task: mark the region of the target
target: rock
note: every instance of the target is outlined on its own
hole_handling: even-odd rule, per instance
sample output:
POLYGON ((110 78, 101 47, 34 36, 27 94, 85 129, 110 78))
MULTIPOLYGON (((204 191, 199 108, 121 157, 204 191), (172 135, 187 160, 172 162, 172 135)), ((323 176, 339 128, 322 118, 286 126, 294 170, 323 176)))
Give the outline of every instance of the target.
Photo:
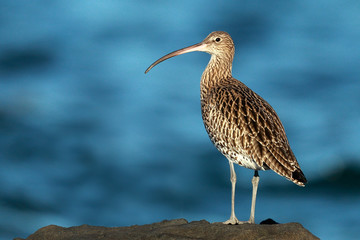
MULTIPOLYGON (((276 240, 287 239, 297 240, 304 239, 319 239, 308 231, 300 223, 272 224, 259 224, 225 225, 221 223, 210 223, 204 220, 198 221, 194 221, 189 223, 184 219, 177 219, 173 220, 165 220, 161 222, 145 225, 136 225, 128 227, 104 227, 85 225, 67 228, 51 225, 41 228, 25 240, 116 240, 120 239, 124 240, 128 239, 135 240, 149 240, 164 239, 168 240, 215 239, 233 240, 248 239, 278 239, 276 240)), ((19 238, 13 240, 24 240, 19 238)))

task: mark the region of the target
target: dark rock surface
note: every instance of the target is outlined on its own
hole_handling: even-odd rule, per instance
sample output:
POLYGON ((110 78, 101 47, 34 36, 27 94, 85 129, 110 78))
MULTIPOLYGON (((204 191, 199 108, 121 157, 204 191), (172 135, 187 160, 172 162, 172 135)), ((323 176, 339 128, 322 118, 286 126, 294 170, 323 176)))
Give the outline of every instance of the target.
MULTIPOLYGON (((161 222, 140 226, 136 225, 128 227, 104 227, 84 225, 75 227, 65 228, 54 225, 47 226, 40 229, 30 236, 25 240, 106 240, 130 239, 135 240, 139 239, 143 240, 152 239, 176 240, 205 239, 229 239, 233 240, 238 239, 278 239, 276 240, 287 239, 297 240, 304 239, 319 239, 308 231, 300 223, 272 224, 259 224, 225 225, 221 223, 210 223, 204 220, 191 222, 189 223, 184 219, 169 220, 171 221, 166 220, 161 222)), ((14 240, 24 240, 19 237, 14 240)))

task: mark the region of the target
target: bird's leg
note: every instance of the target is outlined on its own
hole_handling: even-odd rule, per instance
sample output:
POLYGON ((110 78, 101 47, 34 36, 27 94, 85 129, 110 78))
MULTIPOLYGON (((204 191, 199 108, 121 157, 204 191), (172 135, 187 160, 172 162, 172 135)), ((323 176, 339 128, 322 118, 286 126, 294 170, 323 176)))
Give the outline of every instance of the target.
POLYGON ((231 214, 230 219, 222 223, 227 224, 232 224, 230 225, 238 224, 240 223, 238 219, 236 218, 235 213, 235 206, 234 208, 235 202, 235 192, 236 178, 236 174, 234 169, 233 162, 229 160, 230 170, 230 179, 232 186, 231 204, 231 214))
POLYGON ((251 209, 250 218, 248 222, 251 223, 255 223, 255 209, 256 199, 257 191, 258 187, 259 179, 258 171, 256 169, 253 177, 252 180, 253 189, 252 196, 251 209))

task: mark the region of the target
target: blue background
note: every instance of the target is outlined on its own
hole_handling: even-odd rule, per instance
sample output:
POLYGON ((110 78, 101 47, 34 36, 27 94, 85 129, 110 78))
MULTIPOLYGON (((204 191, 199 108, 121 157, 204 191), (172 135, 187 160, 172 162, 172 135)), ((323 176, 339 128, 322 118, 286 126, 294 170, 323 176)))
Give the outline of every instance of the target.
MULTIPOLYGON (((39 228, 51 224, 67 227, 84 224, 111 226, 124 226, 150 223, 164 219, 185 218, 190 221, 204 219, 212 222, 227 220, 230 214, 230 184, 227 160, 212 146, 204 129, 200 114, 199 87, 200 77, 209 59, 206 53, 189 53, 164 62, 144 76, 144 71, 153 61, 170 52, 199 42, 215 29, 230 32, 236 47, 233 74, 268 101, 278 113, 285 127, 291 146, 309 182, 305 188, 301 188, 270 171, 261 172, 256 213, 256 223, 270 217, 279 222, 299 222, 322 239, 351 239, 359 236, 358 229, 360 222, 360 145, 360 2, 356 0, 284 1, 238 1, 230 3, 223 1, 81 1, 1 0, 0 8, 0 238, 26 237, 39 228)), ((252 171, 236 166, 238 178, 236 201, 236 212, 239 220, 247 220, 250 212, 251 184, 252 171)))

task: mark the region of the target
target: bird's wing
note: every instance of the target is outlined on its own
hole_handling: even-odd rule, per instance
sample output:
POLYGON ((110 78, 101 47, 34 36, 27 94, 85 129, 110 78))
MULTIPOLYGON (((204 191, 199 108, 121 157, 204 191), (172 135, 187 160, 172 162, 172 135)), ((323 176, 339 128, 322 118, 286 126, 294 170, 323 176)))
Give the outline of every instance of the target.
POLYGON ((209 100, 217 113, 221 115, 229 124, 231 130, 235 130, 240 132, 235 141, 243 151, 254 160, 260 166, 268 167, 280 175, 285 177, 299 185, 304 185, 306 180, 291 149, 283 126, 278 116, 272 107, 262 98, 241 82, 234 79, 233 84, 226 84, 212 89, 210 94, 209 100))

